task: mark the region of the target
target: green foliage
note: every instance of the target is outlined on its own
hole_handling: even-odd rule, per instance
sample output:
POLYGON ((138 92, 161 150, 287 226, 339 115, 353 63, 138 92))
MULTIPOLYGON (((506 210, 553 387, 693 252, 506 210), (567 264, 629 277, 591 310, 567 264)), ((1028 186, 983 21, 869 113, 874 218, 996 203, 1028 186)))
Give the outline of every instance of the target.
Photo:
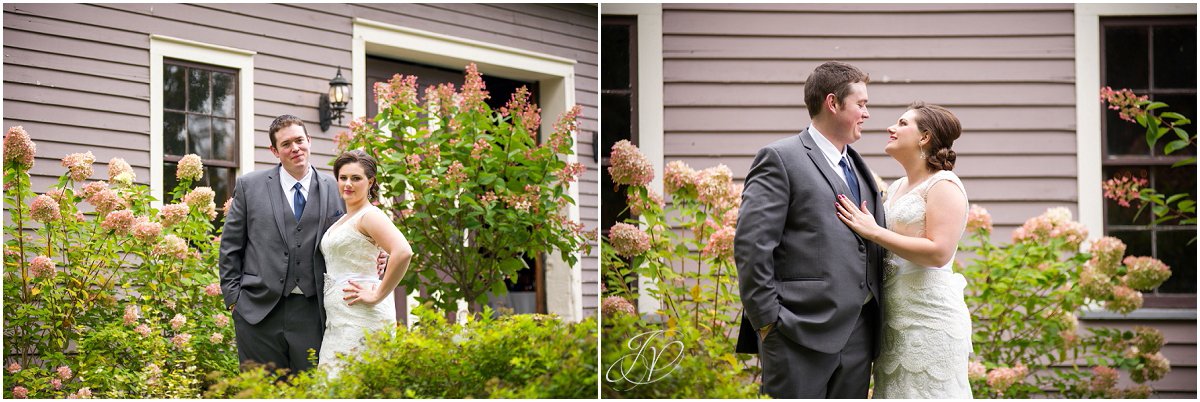
POLYGON ((553 133, 543 145, 537 142, 541 110, 528 102, 529 93, 522 87, 504 109, 495 113, 483 102, 488 95, 473 64, 467 68, 466 82, 459 92, 450 84, 427 88, 423 102, 418 103, 416 77, 398 75, 389 83, 376 86, 381 112, 372 120, 358 120, 351 125, 352 132, 338 137, 338 150, 361 149, 379 159, 378 177, 383 200, 395 202, 385 208, 401 228, 415 228, 404 233, 417 254, 413 256, 414 274, 406 276, 401 283, 410 289, 424 287, 432 296, 421 300, 435 302, 439 308, 453 310, 460 298, 472 303, 473 310, 485 302, 489 291, 500 296, 506 292, 504 282, 526 266, 525 257, 557 253, 570 265, 577 261, 576 253, 588 247, 588 236, 580 224, 564 217, 564 209, 575 202, 568 190, 584 167, 574 161, 573 140, 579 106, 565 114, 554 127, 553 133))
POLYGON ((737 288, 737 273, 732 256, 732 242, 741 190, 731 180, 732 173, 723 165, 695 172, 678 161, 668 165, 665 181, 672 201, 668 212, 662 197, 646 187, 650 177, 641 172, 646 163, 637 148, 627 143, 614 146, 613 177, 630 178, 620 180, 634 216, 622 230, 614 226, 602 254, 606 298, 602 306, 605 340, 602 354, 603 396, 619 398, 754 398, 758 388, 753 381, 760 368, 749 363, 750 356, 734 353, 734 343, 730 338, 738 328, 741 306, 737 288), (662 302, 662 308, 651 316, 658 324, 644 321, 620 308, 644 292, 662 302), (666 364, 673 356, 662 358, 658 367, 650 369, 650 360, 637 359, 639 346, 647 342, 668 342, 653 346, 660 354, 672 349, 679 352, 677 364, 666 364), (652 286, 636 289, 637 275, 652 281, 652 286), (650 331, 662 331, 660 336, 640 335, 650 331))
POLYGON ((590 318, 578 323, 566 323, 554 316, 538 315, 512 315, 498 318, 487 308, 480 318, 461 324, 448 324, 443 313, 427 307, 420 307, 415 312, 420 320, 411 330, 403 327, 371 334, 359 358, 348 363, 337 377, 330 378, 321 370, 311 370, 277 383, 278 374, 259 369, 246 372, 215 384, 205 396, 212 398, 342 398, 351 399, 374 398, 596 398, 596 321, 590 318))
MULTIPOLYGON (((1163 367, 1161 335, 1157 330, 1142 327, 1135 331, 1124 331, 1108 328, 1079 328, 1077 315, 1082 309, 1102 305, 1107 309, 1124 313, 1140 307, 1141 294, 1128 286, 1138 282, 1136 268, 1120 264, 1125 247, 1115 238, 1104 238, 1092 243, 1092 253, 1079 251, 1079 243, 1086 235, 1065 209, 1052 209, 1044 215, 1031 219, 1018 229, 1011 244, 994 243, 988 227, 974 228, 959 249, 976 257, 966 265, 955 268, 968 279, 966 301, 972 316, 974 356, 971 385, 976 398, 1026 398, 1058 395, 1072 398, 1093 397, 1136 396, 1143 388, 1115 389, 1115 378, 1110 385, 1095 378, 1093 366, 1127 370, 1138 384, 1161 377, 1170 367, 1163 367), (1002 381, 1006 375, 1014 381, 1002 381)), ((1167 277, 1159 275, 1153 283, 1143 284, 1137 289, 1157 287, 1167 277)))
MULTIPOLYGON (((147 187, 132 183, 132 172, 120 177, 111 170, 124 161, 110 161, 110 182, 80 183, 67 172, 46 193, 59 211, 55 219, 33 219, 29 206, 39 203, 29 183, 28 167, 7 159, 4 165, 6 205, 13 222, 5 227, 4 284, 4 365, 21 369, 5 371, 5 397, 12 397, 14 387, 24 387, 32 398, 64 397, 76 392, 89 392, 96 397, 196 397, 207 384, 209 372, 230 373, 237 371, 232 324, 218 325, 214 317, 227 314, 218 295, 206 294, 205 287, 217 283, 218 246, 212 221, 215 211, 212 200, 183 208, 176 224, 157 226, 162 220, 147 187), (117 202, 84 214, 80 208, 90 194, 104 192, 87 204, 106 197, 117 202), (54 269, 38 268, 37 261, 53 261, 54 269), (62 383, 56 389, 47 382, 53 376, 62 383), (70 370, 70 375, 54 374, 61 366, 70 370)), ((192 179, 183 179, 172 194, 178 203, 191 191, 192 179)), ((90 158, 83 166, 91 172, 90 158)))

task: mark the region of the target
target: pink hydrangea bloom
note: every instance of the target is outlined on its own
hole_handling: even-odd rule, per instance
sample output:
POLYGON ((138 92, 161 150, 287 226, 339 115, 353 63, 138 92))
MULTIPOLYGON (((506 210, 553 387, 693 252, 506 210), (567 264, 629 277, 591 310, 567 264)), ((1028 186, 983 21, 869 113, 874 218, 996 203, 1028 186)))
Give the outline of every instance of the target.
POLYGON ((114 231, 121 234, 128 234, 132 231, 133 226, 136 222, 136 218, 133 211, 126 209, 108 213, 105 217, 101 225, 102 228, 107 230, 114 231))
POLYGON ((1090 387, 1093 392, 1101 393, 1105 393, 1113 389, 1116 385, 1119 378, 1119 371, 1113 368, 1105 366, 1095 366, 1092 370, 1092 378, 1090 382, 1090 387))
POLYGON ((186 220, 189 212, 189 207, 185 204, 171 204, 163 206, 160 211, 158 217, 163 226, 168 227, 178 224, 186 220))
POLYGON ((646 252, 651 247, 649 235, 637 227, 626 223, 617 223, 611 227, 609 235, 608 243, 618 255, 631 258, 646 252))
POLYGON ((228 325, 230 321, 229 316, 220 313, 213 316, 215 324, 219 327, 224 327, 228 325))
POLYGON ((707 205, 716 209, 724 209, 731 205, 734 201, 733 199, 740 196, 740 192, 735 194, 732 179, 732 173, 730 169, 723 164, 705 169, 699 172, 696 182, 697 195, 699 201, 707 205))
POLYGON ((1087 238, 1087 230, 1083 225, 1072 220, 1072 215, 1069 209, 1061 207, 1049 209, 1040 216, 1029 219, 1024 225, 1013 232, 1013 242, 1029 242, 1044 243, 1055 237, 1065 241, 1063 248, 1069 250, 1077 250, 1080 243, 1087 238))
POLYGON ((89 183, 83 187, 82 196, 83 198, 87 199, 108 188, 108 183, 101 181, 95 181, 89 183))
POLYGON ((733 255, 734 237, 736 232, 736 228, 725 226, 715 231, 709 238, 705 246, 701 251, 701 256, 733 262, 733 255))
POLYGON ((1104 191, 1104 197, 1115 201, 1121 206, 1126 207, 1130 207, 1132 202, 1140 199, 1140 191, 1148 185, 1148 180, 1143 177, 1137 177, 1130 174, 1123 174, 1107 180, 1103 182, 1102 187, 1104 191))
POLYGON ((209 338, 210 343, 217 344, 219 344, 223 342, 224 338, 222 334, 218 333, 213 333, 209 338))
POLYGON ((578 130, 578 117, 581 113, 582 109, 580 105, 576 104, 572 108, 558 118, 560 119, 553 125, 553 131, 546 145, 547 147, 557 153, 570 153, 570 147, 573 142, 574 136, 578 130))
POLYGON ((725 226, 735 227, 740 214, 740 207, 735 207, 726 211, 723 215, 721 224, 725 226))
POLYGON ((83 387, 76 392, 67 397, 70 399, 88 399, 92 398, 92 392, 89 387, 83 387))
POLYGON ((214 204, 215 193, 210 187, 202 186, 194 189, 184 196, 184 203, 198 210, 203 210, 213 204, 214 204))
POLYGON ((612 147, 611 159, 611 166, 607 169, 614 182, 618 184, 638 186, 644 186, 653 180, 654 176, 653 168, 650 162, 640 151, 637 147, 627 140, 621 140, 612 147))
POLYGON ((30 168, 34 165, 36 150, 36 145, 22 126, 15 126, 8 129, 3 141, 4 145, 4 158, 5 162, 17 163, 24 171, 30 168))
POLYGON ((53 222, 61 219, 60 207, 58 202, 52 197, 43 193, 34 198, 30 204, 30 214, 31 218, 38 222, 47 223, 53 222))
POLYGON ((1137 257, 1129 256, 1122 261, 1128 268, 1126 276, 1123 279, 1124 283, 1131 288, 1139 290, 1151 290, 1156 288, 1168 279, 1171 275, 1170 268, 1160 260, 1150 257, 1137 257))
POLYGON ((158 239, 162 232, 163 228, 162 224, 148 220, 144 217, 140 217, 134 225, 131 232, 134 237, 146 243, 150 243, 158 239))
POLYGON ((204 167, 201 159, 198 155, 192 154, 187 154, 178 162, 176 174, 178 180, 190 180, 195 181, 201 179, 204 173, 204 167))
POLYGON ((490 98, 489 92, 487 90, 481 74, 478 69, 475 63, 470 63, 466 68, 466 76, 465 81, 461 89, 460 94, 462 97, 462 108, 468 111, 476 111, 480 110, 485 101, 490 98))
POLYGON ((1118 270, 1121 257, 1123 256, 1127 246, 1119 239, 1107 236, 1096 240, 1090 245, 1089 250, 1092 255, 1091 264, 1105 274, 1111 276, 1115 276, 1118 270))
POLYGON ((968 214, 966 227, 968 231, 974 232, 979 231, 990 233, 993 228, 992 218, 988 211, 984 208, 974 204, 972 204, 968 214))
POLYGON ((1095 267, 1089 262, 1084 265, 1080 275, 1080 279, 1079 283, 1083 294, 1084 295, 1095 300, 1105 300, 1112 295, 1114 285, 1111 276, 1105 274, 1095 267))
POLYGON ((56 268, 56 264, 54 260, 46 256, 38 255, 30 263, 30 265, 33 276, 38 277, 45 277, 52 276, 54 273, 56 268))
POLYGON ((1146 114, 1146 111, 1138 106, 1138 102, 1147 100, 1149 96, 1138 96, 1129 89, 1123 89, 1116 91, 1107 86, 1100 89, 1100 97, 1103 103, 1108 103, 1108 109, 1117 110, 1121 119, 1131 122, 1136 122, 1136 117, 1146 114))
POLYGON ((64 380, 67 380, 73 377, 73 373, 71 369, 67 366, 59 366, 56 370, 58 377, 64 380))
POLYGON ((76 182, 82 182, 88 179, 94 173, 93 164, 96 157, 89 151, 85 153, 78 153, 70 154, 62 159, 62 166, 69 169, 68 176, 76 182))
POLYGON ((177 330, 187 323, 187 317, 181 314, 176 314, 170 322, 171 329, 177 330))
POLYGON ((125 199, 111 189, 105 188, 88 197, 86 201, 96 208, 97 213, 101 214, 120 209, 125 208, 127 204, 125 199))
POLYGON ((123 323, 126 325, 132 325, 136 323, 139 315, 137 306, 133 305, 129 305, 125 307, 123 319, 123 323))
POLYGON ((987 371, 986 367, 982 364, 976 361, 970 361, 968 367, 968 376, 969 380, 973 381, 986 379, 987 375, 987 371))
POLYGON ((603 316, 612 316, 616 314, 625 314, 636 315, 636 309, 629 300, 618 296, 608 296, 602 302, 601 308, 603 316))
POLYGON ((204 290, 205 294, 209 296, 218 296, 222 294, 222 291, 219 283, 213 283, 206 286, 204 290))
POLYGON ((173 234, 168 234, 163 239, 154 249, 152 254, 159 256, 171 256, 180 260, 184 259, 190 254, 188 245, 186 241, 173 234))
POLYGON ((1016 367, 1010 368, 997 368, 990 371, 987 375, 987 384, 995 390, 1001 395, 1009 388, 1013 385, 1022 381, 1028 374, 1028 368, 1019 363, 1016 367))
POLYGON ((1143 298, 1142 293, 1121 284, 1113 287, 1111 300, 1107 301, 1105 308, 1109 310, 1122 314, 1127 314, 1141 307, 1143 303, 1143 298))
POLYGON ((8 373, 13 374, 19 372, 22 368, 20 364, 13 362, 15 363, 10 363, 6 368, 8 372, 8 373))
POLYGON ((529 130, 530 135, 536 135, 536 129, 541 125, 541 109, 535 104, 529 102, 530 93, 526 87, 522 86, 515 91, 506 105, 499 110, 502 116, 507 116, 512 115, 514 124, 519 124, 523 127, 529 130))
POLYGON ((582 163, 575 162, 569 163, 561 170, 554 173, 556 177, 561 183, 566 183, 575 182, 582 173, 586 171, 586 167, 582 163))
POLYGON ((108 164, 108 174, 109 180, 126 184, 130 184, 136 177, 132 167, 122 158, 116 157, 110 160, 108 164))
POLYGON ((151 328, 146 324, 141 324, 136 327, 135 332, 144 337, 149 337, 152 333, 151 328))
POLYGON ((13 397, 17 399, 24 399, 28 398, 28 389, 22 386, 15 386, 12 391, 13 397))
POLYGON ((1171 370, 1170 363, 1160 351, 1153 353, 1145 353, 1140 356, 1145 359, 1145 365, 1141 367, 1130 370, 1130 378, 1135 382, 1140 383, 1148 381, 1156 381, 1162 379, 1163 376, 1171 370))
POLYGON ((661 211, 665 206, 665 202, 662 195, 651 189, 648 189, 647 194, 647 199, 645 200, 633 193, 627 194, 627 204, 632 214, 641 216, 646 212, 653 210, 657 210, 661 211))
POLYGON ((450 182, 461 184, 467 180, 467 173, 465 172, 465 168, 462 163, 456 160, 451 163, 445 174, 445 178, 450 182))
POLYGON ((181 349, 187 347, 192 337, 193 336, 189 334, 184 333, 182 334, 178 334, 172 337, 171 341, 175 347, 181 349))
POLYGON ((50 382, 52 389, 57 390, 61 390, 62 386, 62 380, 61 380, 57 378, 51 378, 50 382))
POLYGON ((688 189, 693 189, 700 174, 689 167, 682 161, 676 160, 667 164, 664 170, 664 184, 666 193, 671 194, 675 194, 688 189))

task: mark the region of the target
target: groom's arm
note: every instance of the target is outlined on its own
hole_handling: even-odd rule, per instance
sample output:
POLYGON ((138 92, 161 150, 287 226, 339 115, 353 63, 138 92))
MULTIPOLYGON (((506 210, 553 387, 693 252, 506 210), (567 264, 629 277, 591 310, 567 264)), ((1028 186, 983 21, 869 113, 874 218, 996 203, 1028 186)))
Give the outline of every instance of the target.
POLYGON ((768 147, 760 150, 752 164, 745 183, 736 231, 734 252, 738 273, 740 292, 746 315, 755 329, 761 329, 765 326, 776 322, 781 307, 777 296, 773 255, 782 238, 790 196, 788 178, 778 151, 768 147))
POLYGON ((233 200, 226 214, 221 239, 219 251, 219 270, 221 287, 225 305, 231 307, 237 303, 241 284, 243 269, 246 240, 246 200, 242 178, 238 178, 235 183, 233 200))

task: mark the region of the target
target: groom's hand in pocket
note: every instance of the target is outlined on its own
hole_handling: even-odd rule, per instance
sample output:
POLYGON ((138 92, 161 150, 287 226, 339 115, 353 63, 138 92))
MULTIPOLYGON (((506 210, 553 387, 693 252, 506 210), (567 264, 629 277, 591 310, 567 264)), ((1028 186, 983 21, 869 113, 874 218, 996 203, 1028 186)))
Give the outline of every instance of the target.
POLYGON ((760 341, 764 341, 766 337, 774 327, 775 327, 776 323, 772 323, 765 325, 759 329, 759 333, 760 341))
POLYGON ((377 274, 381 279, 386 272, 386 268, 389 257, 388 252, 380 251, 377 258, 377 274))

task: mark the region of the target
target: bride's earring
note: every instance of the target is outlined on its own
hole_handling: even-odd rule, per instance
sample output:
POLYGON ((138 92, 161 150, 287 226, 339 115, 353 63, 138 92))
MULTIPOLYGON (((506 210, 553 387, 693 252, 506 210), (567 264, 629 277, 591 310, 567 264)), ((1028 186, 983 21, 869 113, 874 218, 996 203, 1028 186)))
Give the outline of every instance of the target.
POLYGON ((927 159, 926 158, 926 154, 923 149, 922 149, 920 153, 920 158, 923 160, 927 159))

